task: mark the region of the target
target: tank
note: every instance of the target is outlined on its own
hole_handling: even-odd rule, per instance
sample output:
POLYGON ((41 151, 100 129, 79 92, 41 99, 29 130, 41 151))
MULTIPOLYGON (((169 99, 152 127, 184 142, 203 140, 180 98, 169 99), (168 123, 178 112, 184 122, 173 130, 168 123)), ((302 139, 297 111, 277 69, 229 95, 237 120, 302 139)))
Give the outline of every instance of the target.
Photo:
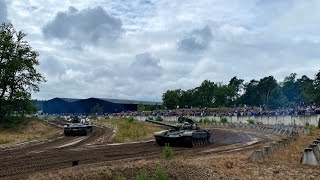
POLYGON ((65 124, 64 127, 64 132, 65 136, 69 136, 82 135, 86 136, 87 135, 91 132, 92 132, 93 127, 92 122, 87 120, 88 119, 81 119, 77 116, 73 116, 69 122, 70 123, 65 124))
POLYGON ((153 133, 156 141, 160 146, 164 146, 166 144, 191 147, 207 145, 208 144, 210 139, 210 135, 211 135, 207 130, 201 129, 194 123, 194 121, 188 118, 183 117, 179 117, 177 125, 173 125, 161 122, 151 120, 147 120, 145 121, 165 126, 169 128, 169 130, 165 130, 153 133))

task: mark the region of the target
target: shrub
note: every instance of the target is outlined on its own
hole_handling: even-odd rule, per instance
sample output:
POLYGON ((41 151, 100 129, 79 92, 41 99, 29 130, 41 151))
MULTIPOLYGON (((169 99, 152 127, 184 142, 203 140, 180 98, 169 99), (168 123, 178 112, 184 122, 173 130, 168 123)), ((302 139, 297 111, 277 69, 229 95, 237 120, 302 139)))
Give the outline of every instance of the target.
POLYGON ((320 119, 319 117, 318 124, 318 128, 320 128, 320 119))
POLYGON ((308 125, 309 133, 308 135, 311 136, 315 135, 316 131, 315 133, 316 129, 316 127, 314 125, 310 125, 309 127, 308 125))
POLYGON ((222 117, 220 121, 222 123, 227 123, 228 122, 226 117, 222 117))
POLYGON ((153 175, 153 180, 166 180, 167 178, 167 173, 163 167, 159 166, 157 166, 154 176, 153 175))
POLYGON ((131 123, 136 120, 133 116, 131 116, 128 118, 125 119, 130 123, 131 123))
POLYGON ((300 135, 294 134, 293 136, 293 140, 296 141, 298 140, 299 136, 300 135))
POLYGON ((305 125, 307 127, 310 125, 309 122, 306 122, 305 125))
POLYGON ((204 118, 203 121, 204 124, 207 125, 211 123, 210 119, 208 118, 204 118))
POLYGON ((121 175, 117 175, 117 177, 116 175, 114 179, 117 180, 126 180, 126 178, 125 177, 121 175))
POLYGON ((167 159, 172 159, 173 157, 173 151, 171 147, 170 148, 169 144, 166 143, 163 149, 163 158, 169 160, 167 159))
POLYGON ((155 120, 161 122, 163 121, 163 118, 160 116, 156 116, 155 120))
POLYGON ((217 123, 217 120, 216 119, 212 119, 212 123, 217 123))
POLYGON ((9 140, 4 139, 0 139, 0 144, 6 144, 10 142, 9 140))
POLYGON ((148 119, 149 120, 154 120, 154 118, 149 116, 148 119))
POLYGON ((142 171, 141 169, 137 178, 139 180, 147 180, 147 175, 148 177, 146 170, 142 169, 142 171))
POLYGON ((199 123, 202 123, 203 121, 203 119, 201 119, 200 118, 199 123))
POLYGON ((254 120, 253 119, 249 119, 247 120, 248 124, 254 124, 254 120))

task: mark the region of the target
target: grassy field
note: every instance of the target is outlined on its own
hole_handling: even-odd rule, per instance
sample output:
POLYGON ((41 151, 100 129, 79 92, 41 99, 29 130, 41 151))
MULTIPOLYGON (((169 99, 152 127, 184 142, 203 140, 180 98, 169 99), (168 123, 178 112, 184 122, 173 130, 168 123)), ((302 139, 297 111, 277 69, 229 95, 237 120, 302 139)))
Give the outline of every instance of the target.
POLYGON ((24 121, 24 122, 17 126, 13 127, 8 127, 3 124, 0 124, 0 144, 14 143, 26 141, 42 137, 48 137, 53 136, 59 134, 61 130, 58 129, 53 127, 38 119, 28 119, 24 121))
POLYGON ((115 136, 112 139, 113 142, 127 142, 140 140, 144 140, 153 138, 153 133, 157 131, 163 130, 162 128, 156 125, 149 123, 135 121, 135 120, 131 122, 127 119, 107 119, 103 120, 99 120, 96 124, 99 124, 110 125, 116 128, 117 132, 115 136))

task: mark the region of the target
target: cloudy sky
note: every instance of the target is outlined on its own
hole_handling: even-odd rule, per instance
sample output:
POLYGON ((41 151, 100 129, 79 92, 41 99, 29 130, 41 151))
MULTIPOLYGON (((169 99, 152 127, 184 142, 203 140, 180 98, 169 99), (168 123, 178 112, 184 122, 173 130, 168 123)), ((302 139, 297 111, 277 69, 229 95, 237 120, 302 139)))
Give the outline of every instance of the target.
POLYGON ((38 70, 46 77, 47 82, 40 85, 41 91, 32 95, 35 99, 50 99, 56 97, 84 98, 92 97, 160 101, 163 92, 169 89, 189 89, 200 85, 203 80, 208 79, 215 82, 222 82, 227 83, 234 75, 247 81, 272 75, 279 81, 292 72, 296 72, 300 76, 305 74, 312 78, 320 69, 320 0, 227 0, 176 0, 74 0, 0 0, 0 22, 10 22, 18 29, 28 33, 27 40, 34 49, 40 53, 38 70))

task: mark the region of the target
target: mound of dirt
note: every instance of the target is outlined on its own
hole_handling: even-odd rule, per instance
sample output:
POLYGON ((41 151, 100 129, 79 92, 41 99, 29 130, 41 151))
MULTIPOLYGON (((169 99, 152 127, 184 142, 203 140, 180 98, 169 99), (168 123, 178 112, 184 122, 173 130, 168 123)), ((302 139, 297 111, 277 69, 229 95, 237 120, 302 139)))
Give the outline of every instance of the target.
POLYGON ((20 127, 18 131, 21 133, 26 134, 35 133, 48 132, 57 131, 57 128, 54 127, 46 123, 41 120, 31 120, 26 126, 20 127))

